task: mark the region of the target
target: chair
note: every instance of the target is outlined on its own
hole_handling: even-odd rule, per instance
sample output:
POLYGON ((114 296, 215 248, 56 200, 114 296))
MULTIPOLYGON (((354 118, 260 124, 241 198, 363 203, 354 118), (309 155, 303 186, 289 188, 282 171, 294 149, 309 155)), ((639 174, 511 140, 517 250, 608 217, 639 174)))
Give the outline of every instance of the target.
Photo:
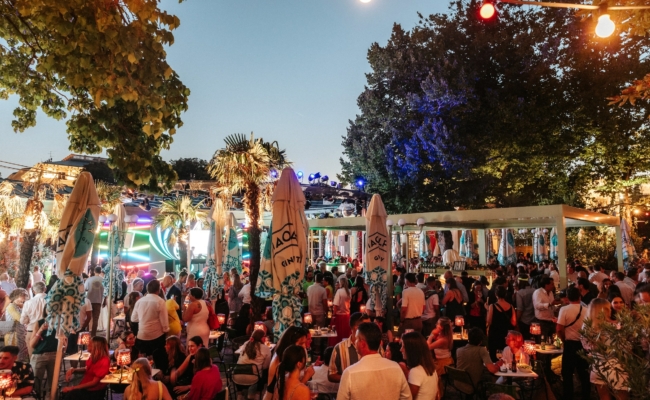
POLYGON ((229 398, 228 392, 228 387, 226 386, 212 399, 215 400, 228 400, 229 398))
POLYGON ((219 351, 217 346, 212 346, 210 347, 209 348, 210 357, 213 361, 217 358, 221 361, 223 361, 223 358, 220 352, 219 351))
POLYGON ((461 393, 461 398, 475 398, 478 393, 477 387, 473 382, 471 377, 467 371, 462 369, 458 369, 450 366, 445 366, 446 375, 445 388, 445 394, 446 392, 446 387, 450 386, 461 393))
POLYGON ((503 393, 511 396, 515 399, 521 399, 520 390, 518 386, 512 385, 506 385, 487 382, 483 382, 483 392, 485 396, 485 399, 487 399, 492 395, 498 393, 503 393))
POLYGON ((520 381, 516 382, 520 389, 524 398, 532 399, 535 393, 543 389, 545 399, 548 400, 548 396, 546 383, 545 368, 545 363, 540 360, 533 360, 531 362, 533 370, 539 377, 534 379, 533 378, 520 381))
POLYGON ((239 356, 236 352, 238 349, 250 339, 250 336, 241 336, 231 340, 232 351, 233 355, 233 362, 237 360, 239 356))
POLYGON ((229 370, 228 376, 233 385, 234 392, 236 398, 238 389, 247 389, 252 386, 257 385, 261 377, 256 364, 233 364, 229 370), (242 377, 250 377, 247 379, 241 380, 242 377))

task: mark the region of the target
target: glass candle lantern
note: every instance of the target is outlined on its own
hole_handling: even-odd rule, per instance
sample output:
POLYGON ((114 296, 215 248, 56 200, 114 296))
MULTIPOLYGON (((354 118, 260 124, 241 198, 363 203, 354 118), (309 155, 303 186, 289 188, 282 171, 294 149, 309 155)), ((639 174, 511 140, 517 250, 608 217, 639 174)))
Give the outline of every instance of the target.
POLYGON ((90 341, 90 332, 80 332, 78 335, 77 344, 80 345, 86 346, 89 345, 90 341))
POLYGON ((0 370, 0 389, 4 390, 9 388, 13 386, 13 375, 11 370, 0 370))
POLYGON ((464 334, 464 317, 462 316, 457 316, 456 315, 454 323, 456 327, 457 326, 461 327, 461 339, 463 338, 464 334))
POLYGON ((131 350, 129 349, 121 349, 116 351, 116 359, 117 363, 120 367, 120 378, 119 382, 121 383, 122 381, 123 367, 131 364, 131 350))
POLYGON ((541 325, 538 323, 532 323, 530 326, 530 334, 535 335, 541 335, 541 325))
POLYGON ((305 313, 303 317, 303 322, 306 324, 312 324, 312 322, 313 322, 311 313, 305 313))
POLYGON ((532 340, 526 340, 524 343, 523 350, 525 353, 531 356, 534 356, 536 353, 535 346, 535 342, 532 340))
POLYGON ((364 304, 360 305, 360 311, 361 313, 365 313, 366 311, 366 305, 362 305, 364 304))
POLYGON ((328 301, 327 303, 329 308, 332 308, 333 306, 333 302, 332 300, 328 300, 328 301))
POLYGON ((226 323, 226 318, 225 314, 217 314, 217 317, 220 325, 222 325, 226 323))

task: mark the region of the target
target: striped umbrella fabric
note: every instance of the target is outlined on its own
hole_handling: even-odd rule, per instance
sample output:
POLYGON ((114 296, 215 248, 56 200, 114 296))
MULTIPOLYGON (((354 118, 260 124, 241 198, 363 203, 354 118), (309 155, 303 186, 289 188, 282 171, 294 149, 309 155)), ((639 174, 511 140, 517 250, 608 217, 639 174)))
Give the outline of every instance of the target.
POLYGON ((461 235, 460 242, 460 247, 459 245, 460 250, 459 254, 460 256, 468 259, 472 259, 474 255, 474 248, 473 235, 471 230, 464 230, 461 235))
POLYGON ((231 213, 227 219, 226 236, 223 242, 228 244, 225 250, 224 248, 225 255, 222 264, 222 268, 227 271, 235 268, 238 274, 242 274, 242 251, 237 234, 237 224, 236 219, 233 213, 231 213))
POLYGON ((504 266, 516 262, 517 258, 513 233, 512 229, 503 229, 502 232, 501 242, 500 243, 498 256, 497 258, 499 263, 504 266))
POLYGON ((419 236, 419 254, 420 258, 425 258, 431 257, 431 242, 429 236, 424 230, 419 236))

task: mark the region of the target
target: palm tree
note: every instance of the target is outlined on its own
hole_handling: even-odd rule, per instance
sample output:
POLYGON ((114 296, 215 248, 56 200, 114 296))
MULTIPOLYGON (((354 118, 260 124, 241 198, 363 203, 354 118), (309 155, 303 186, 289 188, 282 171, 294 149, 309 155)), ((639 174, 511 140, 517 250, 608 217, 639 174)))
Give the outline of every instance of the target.
POLYGON ((220 188, 229 195, 243 192, 243 203, 247 219, 249 240, 250 258, 250 282, 253 293, 256 286, 257 278, 259 273, 261 253, 260 244, 260 227, 262 195, 262 186, 271 182, 270 174, 273 169, 279 170, 290 164, 285 155, 285 151, 280 149, 277 142, 265 142, 261 139, 254 139, 252 132, 249 140, 242 134, 233 134, 225 138, 226 147, 216 151, 208 167, 208 171, 219 183, 220 188))
POLYGON ((14 185, 7 181, 0 183, 0 242, 4 238, 8 239, 11 234, 20 232, 23 225, 23 220, 24 202, 18 197, 13 195, 14 185))
POLYGON ((158 214, 154 218, 154 224, 162 230, 171 229, 169 240, 170 245, 178 243, 181 266, 189 269, 188 258, 188 250, 189 228, 192 223, 199 222, 203 223, 206 219, 207 215, 201 208, 203 201, 193 205, 191 196, 182 196, 182 197, 164 201, 162 203, 158 214))
MULTIPOLYGON (((95 183, 96 190, 100 201, 100 215, 108 215, 113 213, 115 209, 115 206, 121 204, 121 199, 122 187, 109 184, 101 180, 96 180, 95 183)), ((94 239, 91 256, 91 270, 95 268, 97 265, 99 254, 100 238, 101 234, 96 234, 94 239)))

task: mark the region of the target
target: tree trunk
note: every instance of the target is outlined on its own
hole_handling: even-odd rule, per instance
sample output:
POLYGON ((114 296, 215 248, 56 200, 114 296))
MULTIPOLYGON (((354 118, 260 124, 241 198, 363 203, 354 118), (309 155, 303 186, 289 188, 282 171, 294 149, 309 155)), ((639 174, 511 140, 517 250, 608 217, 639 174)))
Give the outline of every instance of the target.
POLYGON ((260 215, 260 209, 259 205, 260 197, 260 190, 257 185, 251 184, 247 188, 244 198, 244 203, 247 215, 250 221, 250 225, 248 229, 248 235, 250 258, 249 268, 250 272, 251 297, 251 304, 253 312, 252 322, 262 320, 261 316, 264 311, 264 300, 259 298, 255 295, 255 291, 261 263, 261 246, 260 235, 261 229, 259 225, 260 215))
POLYGON ((99 249, 100 243, 101 238, 100 240, 101 230, 100 233, 97 233, 94 238, 91 256, 91 262, 90 269, 92 272, 97 265, 99 257, 100 247, 99 249))
POLYGON ((187 243, 182 240, 178 241, 179 250, 180 266, 181 270, 185 267, 189 274, 190 273, 189 269, 188 260, 188 254, 187 252, 188 248, 187 243))
POLYGON ((38 233, 37 229, 30 231, 24 231, 22 241, 20 248, 20 252, 19 267, 15 279, 17 287, 26 289, 27 287, 31 270, 32 258, 34 247, 37 241, 38 233))

